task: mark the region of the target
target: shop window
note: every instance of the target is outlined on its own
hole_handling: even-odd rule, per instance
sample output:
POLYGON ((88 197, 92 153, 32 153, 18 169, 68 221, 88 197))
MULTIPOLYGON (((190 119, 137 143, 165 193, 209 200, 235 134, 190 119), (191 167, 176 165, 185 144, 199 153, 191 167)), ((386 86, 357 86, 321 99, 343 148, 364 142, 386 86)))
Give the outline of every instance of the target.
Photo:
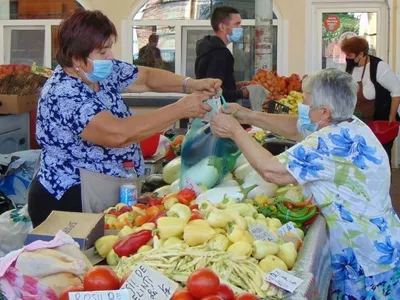
MULTIPOLYGON (((255 2, 246 0, 150 0, 141 7, 133 17, 133 26, 132 47, 133 63, 139 65, 152 66, 165 69, 189 76, 194 77, 194 63, 196 56, 196 42, 208 34, 213 33, 210 25, 206 25, 199 20, 210 20, 212 12, 217 6, 226 5, 233 6, 239 10, 242 18, 247 23, 244 27, 244 38, 242 43, 233 44, 233 54, 235 58, 235 76, 238 81, 249 79, 254 75, 254 44, 255 26, 248 26, 255 23, 255 2), (140 49, 148 44, 149 38, 153 33, 159 37, 158 50, 147 47, 148 54, 144 60, 139 57, 140 49), (175 45, 180 38, 182 46, 175 50, 175 45), (160 51, 162 60, 158 59, 155 61, 154 57, 160 51), (165 20, 171 20, 172 26, 165 26, 165 20), (175 61, 175 57, 181 57, 182 65, 175 61), (174 33, 176 28, 181 29, 176 31, 182 33, 178 36, 174 33)), ((274 21, 273 34, 274 38, 273 53, 273 70, 277 70, 277 39, 278 29, 276 20, 277 16, 273 14, 274 21)))
POLYGON ((75 0, 7 0, 3 1, 0 1, 0 19, 5 20, 35 19, 61 19, 63 18, 75 10, 79 8, 83 8, 79 2, 75 0))
MULTIPOLYGON (((227 5, 232 6, 238 9, 243 19, 255 19, 255 1, 243 0, 149 0, 137 13, 134 17, 134 20, 163 20, 167 19, 182 20, 206 20, 210 19, 212 11, 217 7, 223 5, 227 5)), ((276 19, 276 15, 274 14, 273 18, 276 19)))
POLYGON ((175 73, 175 27, 169 26, 134 26, 133 31, 133 63, 138 65, 158 68, 167 70, 175 73))

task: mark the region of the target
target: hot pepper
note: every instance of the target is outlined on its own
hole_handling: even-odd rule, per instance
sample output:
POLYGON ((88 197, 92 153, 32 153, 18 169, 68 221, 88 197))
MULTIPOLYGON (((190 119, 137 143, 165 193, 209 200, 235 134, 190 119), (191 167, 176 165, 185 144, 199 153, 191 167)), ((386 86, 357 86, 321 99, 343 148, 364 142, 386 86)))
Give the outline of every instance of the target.
POLYGON ((192 190, 188 189, 184 189, 180 191, 179 192, 177 196, 179 202, 185 205, 190 205, 191 201, 193 201, 196 197, 196 193, 192 190))
POLYGON ((300 207, 305 207, 312 204, 313 198, 313 196, 312 196, 305 201, 303 202, 293 202, 289 200, 284 200, 283 203, 285 206, 291 209, 293 206, 293 208, 297 207, 302 208, 300 207))
POLYGON ((128 256, 129 256, 136 253, 138 249, 149 242, 152 238, 152 231, 150 230, 141 230, 141 231, 134 233, 131 234, 117 241, 113 247, 113 248, 115 252, 119 257, 128 256))

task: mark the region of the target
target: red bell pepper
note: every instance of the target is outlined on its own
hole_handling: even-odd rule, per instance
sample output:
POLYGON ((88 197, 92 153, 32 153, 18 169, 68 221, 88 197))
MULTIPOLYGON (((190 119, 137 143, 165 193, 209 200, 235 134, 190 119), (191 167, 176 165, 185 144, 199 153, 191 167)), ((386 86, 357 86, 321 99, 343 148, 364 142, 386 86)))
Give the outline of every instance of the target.
POLYGON ((118 256, 121 257, 125 256, 127 257, 136 253, 140 247, 141 247, 146 244, 151 240, 152 236, 152 231, 150 230, 141 230, 141 231, 134 233, 131 234, 117 241, 113 247, 113 249, 118 256))
POLYGON ((199 208, 199 205, 197 204, 193 204, 195 205, 190 205, 189 207, 191 211, 196 210, 200 209, 199 208))
POLYGON ((180 191, 177 196, 178 201, 182 204, 187 205, 189 206, 192 201, 196 198, 196 193, 192 190, 188 189, 184 189, 180 191))
POLYGON ((203 220, 204 220, 204 217, 203 216, 199 211, 193 210, 190 218, 189 221, 198 220, 198 219, 203 220))
POLYGON ((155 199, 150 199, 148 203, 148 204, 150 207, 153 206, 157 206, 161 205, 161 199, 153 198, 155 199))

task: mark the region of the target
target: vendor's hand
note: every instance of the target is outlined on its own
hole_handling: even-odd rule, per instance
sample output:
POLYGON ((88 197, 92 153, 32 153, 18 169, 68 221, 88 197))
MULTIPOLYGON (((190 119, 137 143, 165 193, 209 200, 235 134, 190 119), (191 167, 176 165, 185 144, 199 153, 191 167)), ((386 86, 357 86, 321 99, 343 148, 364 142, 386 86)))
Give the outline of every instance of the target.
POLYGON ((205 94, 195 93, 196 94, 191 94, 184 97, 180 99, 177 103, 178 108, 181 113, 181 118, 204 118, 206 113, 212 110, 211 106, 203 102, 209 99, 209 96, 205 94))
POLYGON ((189 93, 203 93, 208 95, 209 96, 213 96, 221 92, 221 88, 222 82, 220 79, 212 79, 208 78, 206 79, 201 79, 197 80, 193 79, 189 79, 187 83, 187 89, 189 93))
POLYGON ((396 114, 392 115, 392 113, 389 117, 389 121, 390 125, 391 123, 396 121, 396 114))
POLYGON ((218 137, 227 138, 231 138, 232 140, 235 134, 243 129, 239 123, 235 118, 230 115, 219 112, 211 118, 211 122, 210 122, 212 133, 218 137))
POLYGON ((241 124, 249 124, 250 126, 249 120, 251 120, 251 115, 254 112, 236 103, 228 103, 228 108, 222 108, 221 110, 223 113, 231 115, 235 117, 237 121, 241 124))
POLYGON ((236 83, 236 88, 238 89, 242 89, 244 87, 249 85, 250 81, 243 81, 236 83))

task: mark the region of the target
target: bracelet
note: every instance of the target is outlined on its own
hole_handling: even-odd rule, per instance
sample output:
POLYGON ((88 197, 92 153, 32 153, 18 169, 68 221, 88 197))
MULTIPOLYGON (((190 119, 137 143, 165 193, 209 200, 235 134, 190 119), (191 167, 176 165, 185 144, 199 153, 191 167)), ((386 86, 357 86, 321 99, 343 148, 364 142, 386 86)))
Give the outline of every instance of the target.
POLYGON ((187 84, 189 80, 190 79, 192 78, 188 77, 184 79, 183 84, 183 91, 186 95, 187 93, 187 84))

